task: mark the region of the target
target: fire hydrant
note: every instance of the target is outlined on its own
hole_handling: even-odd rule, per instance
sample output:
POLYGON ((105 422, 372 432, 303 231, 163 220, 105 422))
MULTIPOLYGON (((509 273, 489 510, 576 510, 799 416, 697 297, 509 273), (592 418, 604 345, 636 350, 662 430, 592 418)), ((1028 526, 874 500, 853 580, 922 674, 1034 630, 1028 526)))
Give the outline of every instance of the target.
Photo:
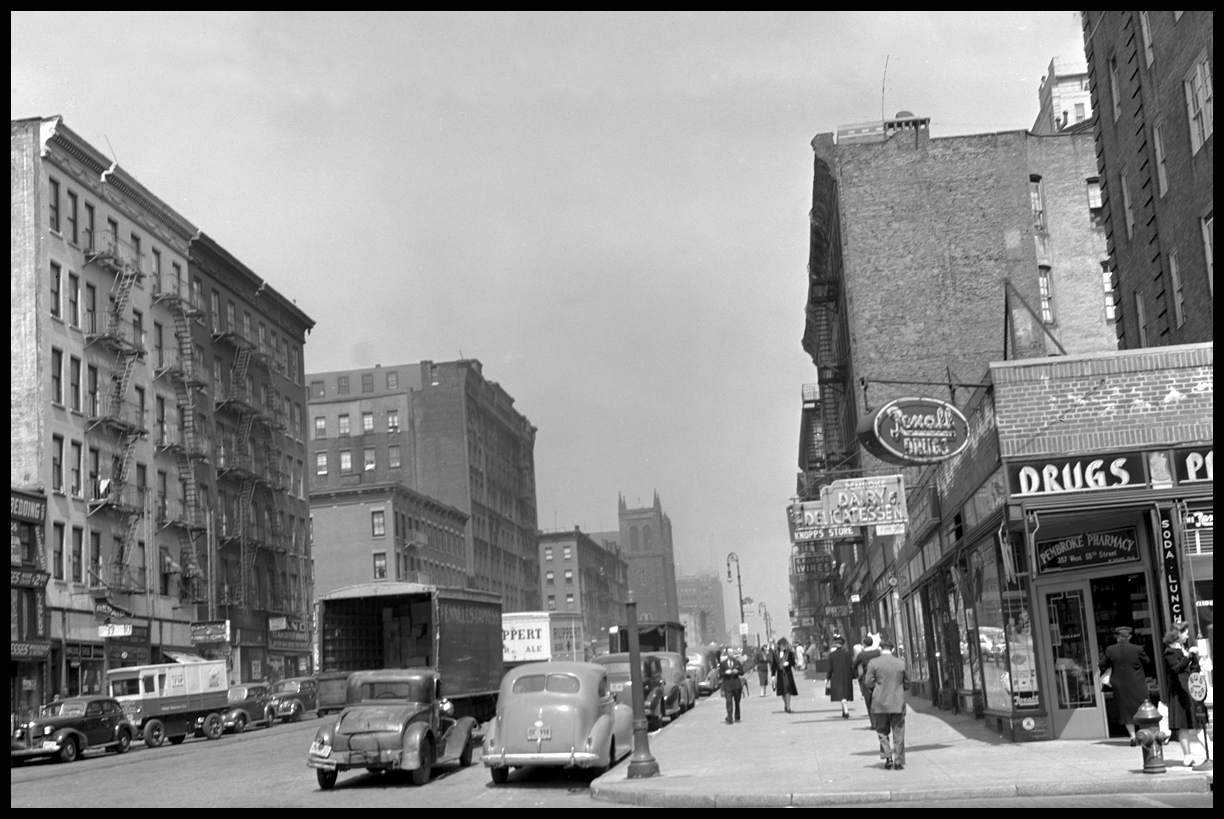
POLYGON ((1142 749, 1144 763, 1143 772, 1147 774, 1164 773, 1166 768, 1162 747, 1170 740, 1170 735, 1160 730, 1160 713, 1150 701, 1145 701, 1134 715, 1133 721, 1137 728, 1136 737, 1142 749))

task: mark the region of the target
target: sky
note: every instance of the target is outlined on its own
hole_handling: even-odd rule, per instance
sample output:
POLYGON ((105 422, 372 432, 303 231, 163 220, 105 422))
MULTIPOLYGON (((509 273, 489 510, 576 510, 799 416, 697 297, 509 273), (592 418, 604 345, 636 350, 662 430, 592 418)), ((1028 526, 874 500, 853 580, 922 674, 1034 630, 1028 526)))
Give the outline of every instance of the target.
MULTIPOLYGON (((593 532, 617 529, 617 498, 647 507, 657 492, 672 523, 678 574, 715 570, 726 580, 729 553, 737 555, 755 634, 763 601, 777 630, 787 627, 789 545, 785 511, 796 485, 802 385, 817 380, 803 337, 814 135, 905 110, 931 118, 932 137, 1030 128, 1038 110, 1038 87, 1052 59, 1084 60, 1078 12, 511 13, 11 13, 10 117, 63 116, 67 124, 303 309, 317 324, 305 347, 307 372, 475 357, 538 430, 535 452, 539 527, 593 532)), ((725 583, 728 626, 736 619, 735 586, 725 583)))

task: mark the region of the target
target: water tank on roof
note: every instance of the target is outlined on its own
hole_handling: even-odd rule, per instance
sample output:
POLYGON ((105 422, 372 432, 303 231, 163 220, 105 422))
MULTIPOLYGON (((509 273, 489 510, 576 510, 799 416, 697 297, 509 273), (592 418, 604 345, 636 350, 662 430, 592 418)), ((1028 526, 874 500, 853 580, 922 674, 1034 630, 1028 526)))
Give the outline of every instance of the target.
POLYGON ((912 112, 903 110, 896 113, 894 119, 899 119, 914 118, 915 116, 912 112))

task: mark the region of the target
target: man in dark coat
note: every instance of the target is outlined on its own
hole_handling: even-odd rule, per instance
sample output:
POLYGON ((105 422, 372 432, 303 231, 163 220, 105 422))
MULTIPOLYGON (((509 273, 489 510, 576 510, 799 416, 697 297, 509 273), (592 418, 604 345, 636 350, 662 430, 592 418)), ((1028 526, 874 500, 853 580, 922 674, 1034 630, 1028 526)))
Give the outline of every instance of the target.
POLYGON ((1132 746, 1137 745, 1135 715, 1140 706, 1149 699, 1145 668, 1152 663, 1142 647, 1131 642, 1133 628, 1122 626, 1114 629, 1116 643, 1106 648, 1099 666, 1102 672, 1110 671, 1110 685, 1118 709, 1119 721, 1124 722, 1132 746))
POLYGON ((903 770, 905 762, 905 731, 906 693, 909 683, 905 663, 893 655, 894 641, 886 631, 882 631, 879 638, 879 649, 882 655, 870 661, 867 667, 865 685, 873 691, 872 704, 881 757, 885 760, 885 767, 895 770, 903 770))
POLYGON ((730 648, 724 648, 719 664, 719 673, 721 681, 721 687, 726 704, 726 724, 740 721, 740 706, 743 688, 743 668, 740 662, 731 652, 730 648))
POLYGON ((868 634, 863 641, 863 649, 855 658, 853 664, 853 672, 859 683, 860 691, 863 697, 865 708, 868 714, 871 729, 875 730, 875 722, 872 710, 872 689, 866 685, 866 670, 870 661, 881 655, 881 651, 875 646, 872 636, 868 634))
POLYGON ((830 664, 826 684, 826 692, 832 702, 841 702, 842 718, 849 718, 847 707, 847 701, 853 701, 854 680, 851 655, 845 644, 845 639, 840 635, 835 635, 833 649, 829 654, 828 659, 830 664))

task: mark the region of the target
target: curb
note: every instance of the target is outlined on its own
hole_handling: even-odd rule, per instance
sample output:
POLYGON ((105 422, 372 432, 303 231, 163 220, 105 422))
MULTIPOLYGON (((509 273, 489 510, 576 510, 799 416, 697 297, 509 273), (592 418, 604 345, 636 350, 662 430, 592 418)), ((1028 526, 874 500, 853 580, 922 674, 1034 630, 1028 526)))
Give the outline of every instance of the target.
POLYGON ((1119 780, 1091 780, 1050 783, 1021 783, 1013 785, 919 790, 778 793, 765 791, 751 792, 702 793, 660 789, 621 779, 608 783, 593 782, 590 787, 590 796, 600 801, 645 807, 714 808, 839 806, 891 802, 948 801, 962 799, 1000 799, 1022 797, 1090 795, 1097 794, 1210 793, 1213 788, 1213 778, 1207 774, 1195 774, 1190 776, 1159 777, 1119 780))

